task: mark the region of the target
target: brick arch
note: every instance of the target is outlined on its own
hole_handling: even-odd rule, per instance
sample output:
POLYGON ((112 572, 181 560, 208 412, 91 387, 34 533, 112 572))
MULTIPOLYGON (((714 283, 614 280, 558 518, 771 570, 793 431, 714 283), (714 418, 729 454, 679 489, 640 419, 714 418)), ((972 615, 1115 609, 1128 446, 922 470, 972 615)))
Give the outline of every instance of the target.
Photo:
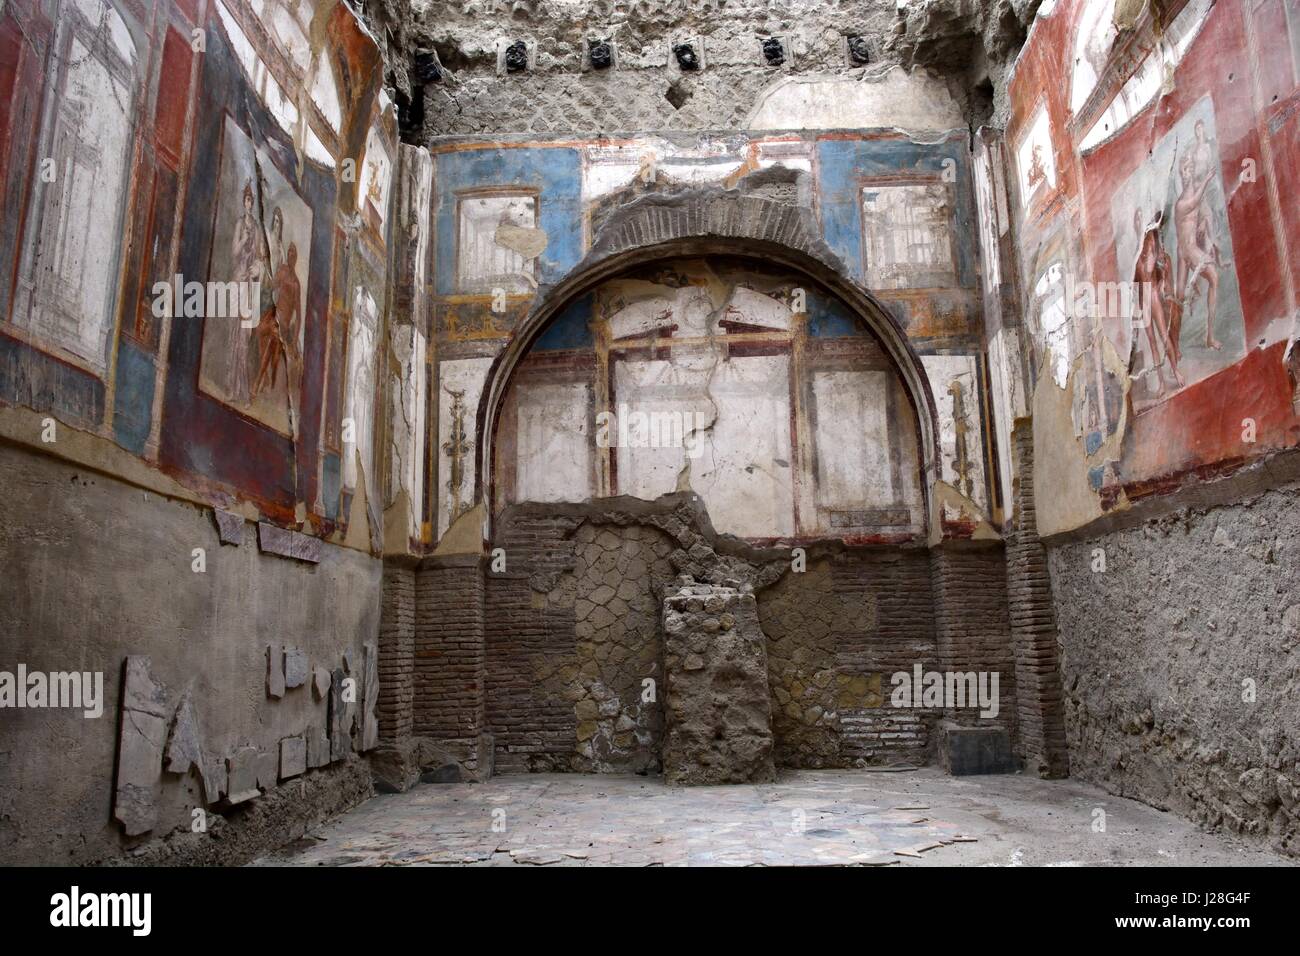
POLYGON ((480 436, 474 499, 485 503, 491 521, 491 477, 500 410, 515 369, 550 322, 573 301, 604 282, 643 264, 667 259, 729 255, 769 262, 803 275, 841 300, 874 335, 894 364, 916 412, 922 461, 922 488, 928 523, 930 495, 940 461, 937 409, 923 365, 900 323, 871 293, 848 275, 841 261, 825 246, 806 208, 715 187, 680 193, 648 195, 626 205, 601 225, 585 258, 557 283, 542 286, 534 306, 518 325, 490 368, 479 405, 476 434, 480 436))

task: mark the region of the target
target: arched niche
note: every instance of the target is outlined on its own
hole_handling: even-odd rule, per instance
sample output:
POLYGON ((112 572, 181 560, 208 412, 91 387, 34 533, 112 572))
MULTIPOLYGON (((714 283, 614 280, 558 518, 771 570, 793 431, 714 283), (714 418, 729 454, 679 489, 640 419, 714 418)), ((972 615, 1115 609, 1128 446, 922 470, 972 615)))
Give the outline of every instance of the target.
POLYGON ((639 265, 599 283, 561 308, 514 367, 491 432, 494 445, 489 493, 493 515, 516 503, 564 504, 626 496, 647 501, 688 489, 701 497, 716 531, 759 543, 833 538, 898 542, 925 535, 925 486, 918 413, 893 361, 877 339, 841 300, 800 274, 751 257, 715 256, 666 259, 639 265))
MULTIPOLYGON (((938 458, 937 414, 925 371, 898 322, 866 290, 851 280, 815 234, 803 210, 758 198, 704 191, 685 197, 654 197, 631 205, 609 221, 594 240, 586 259, 567 276, 540 295, 536 305, 517 327, 489 371, 478 409, 477 434, 484 437, 477 449, 475 499, 488 505, 489 522, 499 500, 496 464, 499 428, 516 372, 543 336, 564 313, 611 281, 635 280, 639 270, 692 260, 747 262, 771 275, 780 272, 838 308, 871 341, 908 404, 915 435, 917 486, 920 497, 920 518, 914 525, 924 533, 938 458)), ((900 534, 860 534, 849 518, 847 524, 829 537, 890 539, 911 536, 900 534)))

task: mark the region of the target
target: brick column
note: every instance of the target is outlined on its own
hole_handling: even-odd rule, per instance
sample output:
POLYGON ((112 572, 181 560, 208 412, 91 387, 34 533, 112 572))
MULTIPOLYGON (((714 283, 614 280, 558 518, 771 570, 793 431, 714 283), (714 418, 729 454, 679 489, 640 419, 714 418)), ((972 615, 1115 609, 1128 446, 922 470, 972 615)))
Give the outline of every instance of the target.
POLYGON ((1046 553, 1037 532, 1034 492, 1032 422, 1024 419, 1017 423, 1012 436, 1014 514, 1007 545, 1007 593, 1015 657, 1017 688, 1019 743, 1028 768, 1045 777, 1066 777, 1069 771, 1063 709, 1058 634, 1046 553))
POLYGON ((978 706, 971 705, 948 713, 949 718, 967 726, 1001 726, 1011 732, 1015 723, 1015 671, 1009 620, 1006 585, 1005 556, 1000 546, 967 542, 947 542, 931 550, 931 575, 934 598, 937 657, 941 668, 950 671, 998 673, 999 686, 999 712, 996 718, 980 718, 978 706))
POLYGON ((484 574, 480 555, 426 558, 415 573, 416 611, 414 641, 414 687, 413 732, 449 752, 469 770, 485 775, 490 773, 491 746, 485 735, 484 685, 485 681, 484 574))
POLYGON ((377 705, 381 742, 395 744, 411 737, 413 724, 415 608, 415 571, 413 562, 398 563, 386 558, 383 572, 378 671, 380 683, 380 691, 377 705))
POLYGON ((379 727, 379 746, 370 752, 370 766, 376 788, 385 792, 401 792, 413 785, 418 778, 413 737, 415 586, 414 558, 387 557, 383 566, 378 652, 379 693, 376 707, 379 727))

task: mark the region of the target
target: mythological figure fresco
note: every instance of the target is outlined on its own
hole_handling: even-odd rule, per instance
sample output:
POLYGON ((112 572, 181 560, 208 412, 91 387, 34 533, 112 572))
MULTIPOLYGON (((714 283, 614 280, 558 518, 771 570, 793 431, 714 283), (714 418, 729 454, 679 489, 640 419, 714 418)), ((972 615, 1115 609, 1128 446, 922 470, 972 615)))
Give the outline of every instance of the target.
POLYGON ((1078 497, 1050 501, 1038 514, 1041 529, 1069 530, 1137 498, 1163 494, 1196 471, 1233 467, 1294 445, 1300 394, 1295 273, 1298 110, 1297 4, 1292 0, 1229 4, 1198 0, 1162 6, 1101 0, 1060 0, 1051 16, 1041 14, 1008 86, 1013 108, 1007 134, 1015 150, 1022 218, 1016 237, 1029 330, 1035 337, 1030 367, 1049 371, 1030 383, 1037 409, 1062 411, 1066 397, 1050 393, 1051 386, 1068 389, 1073 435, 1043 429, 1037 455, 1063 467, 1077 459, 1078 497))
POLYGON ((1244 330, 1230 234, 1227 227, 1225 194, 1214 135, 1214 116, 1210 98, 1204 98, 1157 143, 1150 156, 1117 192, 1112 207, 1117 256, 1125 279, 1136 283, 1132 314, 1117 338, 1128 346, 1133 405, 1136 411, 1239 360, 1244 353, 1244 330))
POLYGON ((1017 155, 1020 178, 1020 194, 1023 205, 1027 207, 1040 193, 1055 190, 1057 178, 1054 150, 1051 137, 1050 120, 1046 109, 1039 107, 1018 149, 1017 155))
POLYGON ((345 385, 343 479, 344 488, 356 488, 358 480, 358 466, 373 482, 373 418, 378 335, 378 307, 371 293, 359 285, 355 292, 348 336, 347 376, 345 385))
POLYGON ((296 433, 305 335, 312 211, 279 171, 266 150, 257 148, 230 117, 225 117, 221 166, 209 276, 210 282, 234 282, 256 288, 255 316, 245 323, 236 315, 205 317, 200 385, 205 391, 252 418, 284 434, 296 433))

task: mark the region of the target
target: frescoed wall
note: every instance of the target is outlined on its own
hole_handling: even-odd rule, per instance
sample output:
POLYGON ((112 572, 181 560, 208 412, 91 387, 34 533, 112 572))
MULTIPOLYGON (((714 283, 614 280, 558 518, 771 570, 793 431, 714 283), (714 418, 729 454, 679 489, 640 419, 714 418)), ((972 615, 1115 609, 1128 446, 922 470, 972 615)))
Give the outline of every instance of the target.
POLYGON ((1032 436, 1031 486, 1053 595, 1051 614, 1059 630, 1062 730, 1071 775, 1228 831, 1295 853, 1295 674, 1290 662, 1296 629, 1295 480, 1300 428, 1300 322, 1296 278, 1300 260, 1300 5, 1293 0, 1177 0, 1140 4, 1100 0, 1060 0, 1040 13, 1009 83, 1012 114, 1006 137, 1015 158, 1017 277, 1023 300, 1032 436), (1256 796, 1254 780, 1268 780, 1270 797, 1256 796))
POLYGON ((1116 28, 1114 0, 1063 0, 1037 21, 1010 85, 1014 113, 1008 131, 1017 170, 1020 266, 1031 338, 1038 467, 1065 493, 1039 507, 1040 528, 1046 533, 1076 528, 1103 513, 1289 447, 1300 439, 1300 392, 1295 371, 1297 216, 1289 198, 1300 163, 1300 129, 1297 125, 1296 5, 1288 0, 1261 0, 1232 4, 1193 0, 1155 5, 1126 30, 1116 28))
POLYGON ((904 537, 922 534, 927 525, 913 426, 887 362, 836 303, 794 276, 739 263, 681 262, 627 275, 572 303, 536 343, 521 368, 496 438, 509 454, 489 476, 475 476, 479 437, 473 430, 488 375, 522 317, 580 262, 594 240, 629 203, 696 187, 734 188, 760 180, 759 195, 809 209, 829 253, 895 317, 922 361, 940 416, 945 519, 977 523, 1001 512, 1002 493, 990 455, 975 200, 966 135, 954 133, 928 145, 886 132, 702 136, 674 142, 651 136, 619 140, 502 142, 452 140, 434 145, 435 292, 438 416, 434 540, 473 507, 477 477, 493 490, 493 510, 524 501, 576 501, 623 494, 650 499, 674 490, 682 480, 707 500, 718 529, 754 540, 800 537, 904 537), (598 454, 597 418, 630 396, 675 419, 701 416, 702 459, 662 449, 614 448, 598 454), (717 367, 732 384, 735 406, 757 420, 791 423, 763 438, 737 419, 713 422, 717 367), (716 453, 729 440, 743 443, 746 457, 733 475, 716 453), (707 492, 710 486, 747 489, 743 496, 707 492), (830 449, 864 456, 853 464, 830 449))
POLYGON ((379 380, 375 369, 387 302, 387 220, 396 144, 395 116, 374 76, 378 53, 346 7, 233 0, 146 3, 66 0, 55 5, 8 3, 0 29, 5 124, 0 156, 7 191, 0 242, 0 399, 101 436, 209 502, 248 503, 252 514, 319 536, 343 535, 361 473, 372 474, 379 380))
MULTIPOLYGON (((348 755, 374 748, 384 480, 392 201, 397 152, 395 112, 382 90, 379 51, 348 5, 307 0, 12 0, 0 9, 0 436, 6 487, 0 657, 38 670, 82 669, 104 675, 104 714, 98 721, 54 710, 5 718, 0 740, 6 760, 0 845, 11 859, 104 860, 190 825, 195 811, 251 801, 290 778, 328 800, 356 801, 370 786, 348 755), (343 680, 356 681, 356 702, 343 706, 343 680), (83 771, 72 775, 48 755, 60 754, 83 771)), ((411 367, 422 360, 428 324, 406 330, 411 367)), ((391 542, 399 552, 421 537, 418 525, 391 542)), ((400 479, 419 493, 410 452, 400 479)))
POLYGON ((565 311, 537 342, 516 373, 498 431, 497 511, 511 503, 580 501, 626 494, 649 501, 689 486, 704 499, 716 531, 754 540, 828 537, 905 541, 925 528, 916 414, 888 358, 838 301, 755 261, 669 260, 606 283, 565 311))

